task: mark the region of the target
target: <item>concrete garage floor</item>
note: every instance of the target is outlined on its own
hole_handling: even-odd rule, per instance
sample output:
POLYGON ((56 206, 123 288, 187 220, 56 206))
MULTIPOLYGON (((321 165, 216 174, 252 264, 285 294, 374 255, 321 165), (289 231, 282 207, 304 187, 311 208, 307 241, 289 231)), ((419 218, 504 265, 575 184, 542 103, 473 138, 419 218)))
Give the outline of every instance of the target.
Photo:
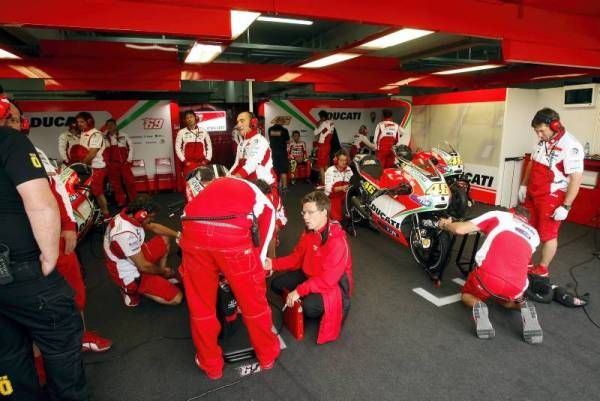
MULTIPOLYGON (((129 309, 123 305, 117 288, 110 282, 102 261, 100 233, 93 234, 81 247, 82 262, 87 272, 88 306, 86 311, 88 326, 113 340, 114 349, 102 354, 86 354, 84 358, 89 386, 93 399, 102 401, 239 400, 482 400, 591 400, 600 398, 600 332, 587 318, 582 308, 570 309, 556 303, 537 305, 544 334, 543 345, 527 345, 521 338, 520 314, 491 304, 490 315, 496 330, 496 338, 486 341, 475 338, 469 311, 458 302, 438 307, 412 291, 419 286, 439 298, 455 294, 461 289, 452 279, 463 277, 453 264, 447 268, 441 288, 436 289, 412 259, 408 251, 381 234, 363 228, 350 240, 354 261, 355 288, 351 311, 338 341, 320 347, 315 344, 317 322, 308 321, 306 340, 297 343, 284 328, 281 334, 287 345, 273 370, 241 376, 255 360, 226 365, 224 377, 218 381, 211 381, 195 367, 186 306, 164 307, 145 299, 137 308, 129 309)), ((552 267, 553 281, 565 286, 573 282, 568 268, 587 260, 572 271, 579 282, 579 293, 590 292, 589 315, 600 323, 600 261, 592 256, 596 233, 589 227, 565 223, 561 231, 561 246, 552 267)), ((301 227, 298 199, 312 188, 305 183, 293 187, 286 196, 289 224, 281 236, 280 254, 287 254, 297 240, 301 227)), ((161 194, 156 197, 164 205, 179 199, 179 194, 161 194)), ((158 220, 177 227, 177 220, 169 220, 164 209, 158 220)), ((173 254, 170 261, 175 266, 179 259, 173 254)))

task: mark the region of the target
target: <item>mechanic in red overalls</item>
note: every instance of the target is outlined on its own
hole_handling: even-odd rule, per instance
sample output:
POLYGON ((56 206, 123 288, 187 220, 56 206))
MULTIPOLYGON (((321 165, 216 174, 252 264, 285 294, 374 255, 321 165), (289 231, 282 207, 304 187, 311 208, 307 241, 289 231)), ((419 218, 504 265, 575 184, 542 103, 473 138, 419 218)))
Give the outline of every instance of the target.
POLYGON ((184 120, 186 127, 178 131, 175 143, 175 151, 177 156, 183 165, 183 178, 185 179, 189 173, 199 166, 209 164, 212 157, 212 143, 208 132, 203 128, 198 125, 198 119, 196 115, 191 109, 184 113, 184 120))
POLYGON ((376 156, 380 161, 383 168, 389 168, 394 166, 395 162, 395 155, 393 151, 393 147, 398 144, 399 140, 404 135, 404 130, 396 123, 392 119, 392 111, 385 109, 383 113, 384 120, 378 123, 375 129, 374 140, 376 148, 376 156))
POLYGON ((285 290, 290 291, 285 301, 288 307, 293 307, 295 302, 301 299, 305 317, 321 319, 317 340, 318 345, 337 340, 341 332, 342 324, 350 309, 350 301, 353 285, 351 253, 345 232, 337 222, 329 220, 330 200, 322 191, 313 191, 302 198, 302 214, 306 227, 291 255, 267 260, 265 267, 277 272, 284 271, 286 273, 276 276, 271 282, 271 289, 281 296, 285 290))
POLYGON ((322 109, 318 114, 320 119, 317 127, 314 132, 317 149, 317 159, 316 163, 320 172, 320 183, 324 185, 325 177, 325 171, 329 166, 330 160, 331 144, 335 128, 335 125, 333 121, 328 119, 328 112, 322 109))
POLYGON ((235 177, 225 177, 214 180, 186 205, 182 219, 182 234, 180 245, 183 255, 181 272, 189 308, 192 337, 196 350, 196 364, 211 380, 222 378, 224 362, 221 349, 217 341, 221 328, 216 313, 217 292, 220 272, 225 276, 237 300, 261 369, 266 370, 272 368, 280 352, 279 340, 272 330, 272 315, 266 296, 266 273, 263 266, 275 226, 275 212, 271 203, 258 187, 246 180, 235 177))
POLYGON ((115 193, 115 199, 119 207, 122 208, 127 205, 125 192, 123 188, 123 181, 130 203, 136 197, 135 180, 131 168, 134 152, 132 143, 127 135, 118 130, 116 120, 110 119, 106 121, 107 138, 108 146, 105 152, 107 155, 107 168, 109 181, 115 193))
POLYGON ((583 168, 584 151, 582 146, 573 135, 565 130, 561 123, 559 113, 549 108, 543 108, 536 113, 531 124, 539 140, 528 164, 518 194, 520 202, 530 209, 530 222, 538 231, 542 245, 540 263, 532 267, 529 273, 541 276, 548 276, 549 272, 548 267, 555 255, 558 244, 558 232, 561 222, 567 218, 570 209, 578 193, 583 175, 583 168))

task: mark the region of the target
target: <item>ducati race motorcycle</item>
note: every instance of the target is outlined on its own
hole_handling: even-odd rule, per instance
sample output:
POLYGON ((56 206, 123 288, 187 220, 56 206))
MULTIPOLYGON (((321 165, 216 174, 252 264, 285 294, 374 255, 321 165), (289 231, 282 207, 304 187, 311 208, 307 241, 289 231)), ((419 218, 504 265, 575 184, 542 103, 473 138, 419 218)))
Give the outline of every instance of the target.
POLYGON ((81 163, 74 163, 63 168, 58 177, 64 184, 72 206, 73 212, 77 225, 77 233, 78 241, 81 241, 85 236, 93 227, 101 222, 101 214, 95 198, 91 193, 91 182, 93 171, 88 165, 81 163))
POLYGON ((450 151, 435 147, 430 152, 421 151, 416 153, 412 158, 412 162, 428 171, 435 169, 441 173, 449 187, 451 195, 452 201, 447 211, 449 215, 455 218, 463 218, 469 208, 473 203, 469 195, 470 189, 470 182, 464 177, 464 166, 463 161, 460 155, 449 143, 450 151))
POLYGON ((345 211, 352 233, 356 234, 355 227, 362 224, 373 226, 401 244, 410 248, 413 257, 429 276, 436 286, 441 285, 441 277, 449 255, 450 235, 435 226, 440 216, 446 216, 452 199, 449 188, 443 176, 433 165, 431 161, 427 160, 428 169, 420 168, 408 159, 397 157, 397 168, 382 169, 380 162, 376 157, 368 155, 357 155, 354 160, 355 173, 345 199, 345 211))

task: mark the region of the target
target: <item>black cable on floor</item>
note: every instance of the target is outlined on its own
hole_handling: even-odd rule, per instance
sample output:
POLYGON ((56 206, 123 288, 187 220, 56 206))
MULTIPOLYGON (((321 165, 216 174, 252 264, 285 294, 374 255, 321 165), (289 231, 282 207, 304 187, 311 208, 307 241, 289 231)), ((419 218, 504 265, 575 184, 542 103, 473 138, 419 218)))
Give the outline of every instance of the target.
MULTIPOLYGON (((577 290, 579 284, 573 272, 576 268, 584 265, 597 258, 597 256, 592 256, 592 257, 584 261, 570 267, 569 269, 569 273, 573 280, 575 284, 574 289, 575 295, 579 298, 581 298, 577 290)), ((585 305, 582 307, 585 314, 589 321, 595 326, 600 329, 600 324, 599 324, 592 318, 587 310, 587 308, 585 305)))

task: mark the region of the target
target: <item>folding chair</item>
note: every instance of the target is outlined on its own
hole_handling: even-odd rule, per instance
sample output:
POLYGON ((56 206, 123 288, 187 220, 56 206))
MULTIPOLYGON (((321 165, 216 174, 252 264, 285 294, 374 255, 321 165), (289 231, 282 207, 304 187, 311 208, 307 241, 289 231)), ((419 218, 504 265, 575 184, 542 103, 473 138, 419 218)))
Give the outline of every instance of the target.
POLYGON ((134 181, 137 192, 150 192, 151 190, 147 173, 145 165, 145 161, 142 159, 138 159, 136 160, 132 160, 132 165, 131 170, 134 177, 134 181))
POLYGON ((166 189, 171 190, 175 190, 175 176, 173 172, 173 168, 171 158, 167 157, 162 158, 156 158, 155 161, 154 189, 157 192, 166 189))

